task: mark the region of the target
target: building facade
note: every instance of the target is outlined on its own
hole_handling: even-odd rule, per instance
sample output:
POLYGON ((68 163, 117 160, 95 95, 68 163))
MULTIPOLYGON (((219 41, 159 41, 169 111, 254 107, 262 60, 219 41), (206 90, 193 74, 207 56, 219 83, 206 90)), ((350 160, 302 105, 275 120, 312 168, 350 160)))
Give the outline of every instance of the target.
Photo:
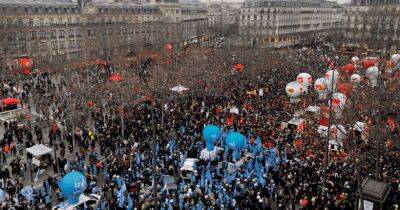
POLYGON ((341 8, 337 3, 320 0, 286 0, 282 1, 268 0, 249 0, 244 2, 240 12, 240 16, 239 33, 246 41, 261 47, 279 47, 292 46, 298 44, 304 44, 311 43, 321 38, 338 32, 341 25, 341 8))
POLYGON ((343 32, 343 37, 346 43, 361 43, 368 46, 370 48, 383 48, 396 45, 398 46, 400 42, 400 4, 399 0, 388 0, 384 1, 380 0, 353 0, 351 4, 344 6, 344 14, 343 18, 345 23, 343 32))
POLYGON ((92 4, 85 1, 78 1, 82 4, 23 4, 0 4, 0 62, 3 66, 8 60, 24 54, 34 58, 36 64, 54 64, 55 60, 77 60, 116 56, 134 52, 139 52, 143 46, 168 43, 166 42, 180 43, 198 36, 204 36, 207 32, 208 22, 206 10, 191 8, 177 7, 173 10, 166 12, 166 8, 172 8, 168 6, 147 4, 149 5, 126 4, 122 5, 115 3, 92 4), (172 12, 174 19, 170 19, 172 12))

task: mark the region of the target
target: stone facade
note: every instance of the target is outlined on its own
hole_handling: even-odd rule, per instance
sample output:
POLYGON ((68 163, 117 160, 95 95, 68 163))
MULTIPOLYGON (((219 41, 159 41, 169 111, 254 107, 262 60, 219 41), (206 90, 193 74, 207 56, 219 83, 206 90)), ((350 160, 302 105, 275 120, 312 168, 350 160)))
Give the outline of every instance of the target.
POLYGON ((389 0, 388 2, 359 0, 357 1, 353 0, 351 5, 344 6, 344 32, 343 37, 347 43, 362 43, 371 48, 380 48, 389 47, 392 45, 399 45, 400 41, 400 4, 398 0, 389 0))
POLYGON ((240 25, 239 32, 242 37, 247 39, 243 41, 250 41, 257 46, 266 47, 280 47, 311 43, 318 40, 321 37, 325 37, 337 33, 341 25, 341 7, 336 3, 322 0, 318 1, 300 0, 286 0, 282 1, 266 0, 246 0, 240 10, 240 25))
POLYGON ((114 56, 121 53, 138 52, 145 45, 153 45, 171 42, 178 44, 196 37, 205 35, 208 27, 207 10, 195 8, 186 8, 181 5, 171 6, 177 10, 165 11, 172 5, 126 5, 122 6, 118 4, 51 4, 47 5, 43 4, 0 4, 0 63, 4 65, 7 60, 25 54, 34 57, 37 63, 53 62, 52 59, 77 60, 84 58, 88 59, 114 56), (170 19, 172 12, 174 19, 170 19))

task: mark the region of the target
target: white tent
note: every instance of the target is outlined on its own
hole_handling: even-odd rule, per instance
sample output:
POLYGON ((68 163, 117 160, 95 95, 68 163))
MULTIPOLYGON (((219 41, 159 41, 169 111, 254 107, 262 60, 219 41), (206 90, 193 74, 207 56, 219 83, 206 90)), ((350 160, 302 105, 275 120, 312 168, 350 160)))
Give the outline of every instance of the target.
POLYGON ((320 109, 318 106, 309 106, 306 110, 307 112, 318 113, 319 113, 320 109))
POLYGON ((239 115, 239 109, 237 107, 234 107, 230 108, 230 113, 239 115))
POLYGON ((171 91, 181 93, 185 91, 189 90, 189 89, 181 85, 176 85, 178 86, 173 87, 170 89, 171 91))
POLYGON ((33 146, 26 149, 28 153, 32 154, 32 156, 37 157, 44 156, 42 155, 50 154, 52 151, 52 149, 42 144, 37 144, 33 146))

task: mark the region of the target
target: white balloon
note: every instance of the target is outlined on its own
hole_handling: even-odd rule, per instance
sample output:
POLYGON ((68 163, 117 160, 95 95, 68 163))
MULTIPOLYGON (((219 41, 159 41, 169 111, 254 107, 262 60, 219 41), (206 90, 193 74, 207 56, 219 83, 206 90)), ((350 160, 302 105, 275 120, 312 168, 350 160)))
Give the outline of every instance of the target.
POLYGON ((334 93, 332 96, 332 100, 329 101, 329 105, 330 105, 332 101, 332 106, 335 110, 339 111, 343 110, 346 102, 347 98, 344 94, 340 93, 334 93))
POLYGON ((289 83, 286 86, 285 90, 287 94, 290 98, 295 98, 299 97, 302 93, 303 92, 303 88, 298 82, 294 81, 289 83))
POLYGON ((400 54, 395 54, 391 56, 391 60, 396 64, 400 61, 400 54))
POLYGON ((332 82, 332 80, 333 80, 335 84, 338 80, 340 76, 340 73, 336 70, 329 70, 329 71, 325 73, 325 80, 326 78, 328 82, 332 82))
POLYGON ((351 74, 350 81, 352 83, 360 83, 361 81, 361 76, 357 74, 353 74, 352 76, 351 74))
POLYGON ((351 59, 353 63, 355 63, 359 61, 360 60, 359 57, 355 56, 353 57, 351 58, 353 59, 351 59))
POLYGON ((325 78, 319 78, 315 81, 314 86, 315 90, 318 92, 325 92, 327 89, 327 83, 325 78))
POLYGON ((312 84, 312 80, 313 80, 312 76, 308 73, 301 73, 297 76, 296 80, 300 85, 304 86, 308 86, 312 84))
POLYGON ((366 72, 366 76, 370 79, 375 79, 379 76, 379 72, 378 67, 374 66, 370 67, 369 67, 366 72))

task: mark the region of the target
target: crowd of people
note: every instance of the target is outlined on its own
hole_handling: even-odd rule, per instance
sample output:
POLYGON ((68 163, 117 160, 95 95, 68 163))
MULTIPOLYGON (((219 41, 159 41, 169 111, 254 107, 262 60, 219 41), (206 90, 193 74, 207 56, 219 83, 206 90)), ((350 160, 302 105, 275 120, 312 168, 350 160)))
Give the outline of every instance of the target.
MULTIPOLYGON (((322 105, 313 90, 297 104, 290 103, 284 91, 286 84, 295 79, 298 73, 307 72, 316 77, 323 77, 333 60, 337 66, 350 62, 351 56, 336 53, 326 46, 318 45, 307 48, 276 51, 265 53, 253 49, 248 52, 227 52, 223 49, 190 48, 169 57, 176 57, 172 63, 163 68, 159 62, 151 62, 148 74, 142 75, 115 65, 89 67, 83 70, 64 73, 55 73, 26 78, 3 78, 2 96, 20 98, 24 107, 35 113, 36 122, 20 126, 16 123, 6 124, 2 145, 2 158, 1 185, 3 206, 19 209, 38 209, 42 206, 49 208, 65 201, 57 185, 57 180, 64 174, 75 170, 85 174, 87 182, 86 192, 102 195, 97 209, 299 209, 355 209, 360 180, 355 176, 357 163, 361 162, 360 177, 378 179, 391 184, 390 193, 384 205, 386 209, 396 209, 399 202, 400 175, 399 170, 400 153, 395 141, 399 137, 397 128, 389 134, 394 146, 383 146, 378 159, 380 170, 375 177, 377 157, 359 152, 372 152, 375 147, 362 142, 357 146, 349 142, 338 151, 332 151, 326 156, 326 139, 317 133, 318 119, 310 117, 304 131, 282 127, 282 123, 290 120, 295 112, 311 105, 322 105), (244 163, 230 172, 225 163, 234 163, 231 152, 224 147, 224 137, 217 141, 216 146, 222 149, 214 161, 198 160, 196 172, 187 177, 181 176, 180 168, 187 158, 198 158, 205 145, 202 135, 203 127, 209 123, 222 128, 224 136, 235 130, 246 136, 249 145, 241 152, 244 163), (29 184, 24 183, 31 159, 23 150, 37 143, 43 143, 57 151, 44 159, 47 163, 42 169, 55 171, 55 176, 39 175, 40 170, 35 168, 29 175, 35 177, 35 181, 29 184), (177 82, 187 83, 190 90, 182 94, 167 92, 177 82), (117 72, 122 72, 122 80, 128 80, 127 75, 133 75, 128 81, 135 85, 124 85, 107 80, 117 72), (177 187, 169 189, 162 185, 161 178, 166 175, 174 177, 177 187), (241 72, 232 72, 231 64, 242 62, 246 68, 241 72), (132 96, 132 89, 146 97, 132 96), (238 108, 239 113, 230 113, 231 108, 238 108), (17 86, 23 87, 20 91, 14 91, 17 86), (160 73, 167 70, 173 72, 160 73)), ((30 122, 24 117, 20 117, 19 121, 30 122)), ((83 209, 92 208, 85 205, 83 209)))

